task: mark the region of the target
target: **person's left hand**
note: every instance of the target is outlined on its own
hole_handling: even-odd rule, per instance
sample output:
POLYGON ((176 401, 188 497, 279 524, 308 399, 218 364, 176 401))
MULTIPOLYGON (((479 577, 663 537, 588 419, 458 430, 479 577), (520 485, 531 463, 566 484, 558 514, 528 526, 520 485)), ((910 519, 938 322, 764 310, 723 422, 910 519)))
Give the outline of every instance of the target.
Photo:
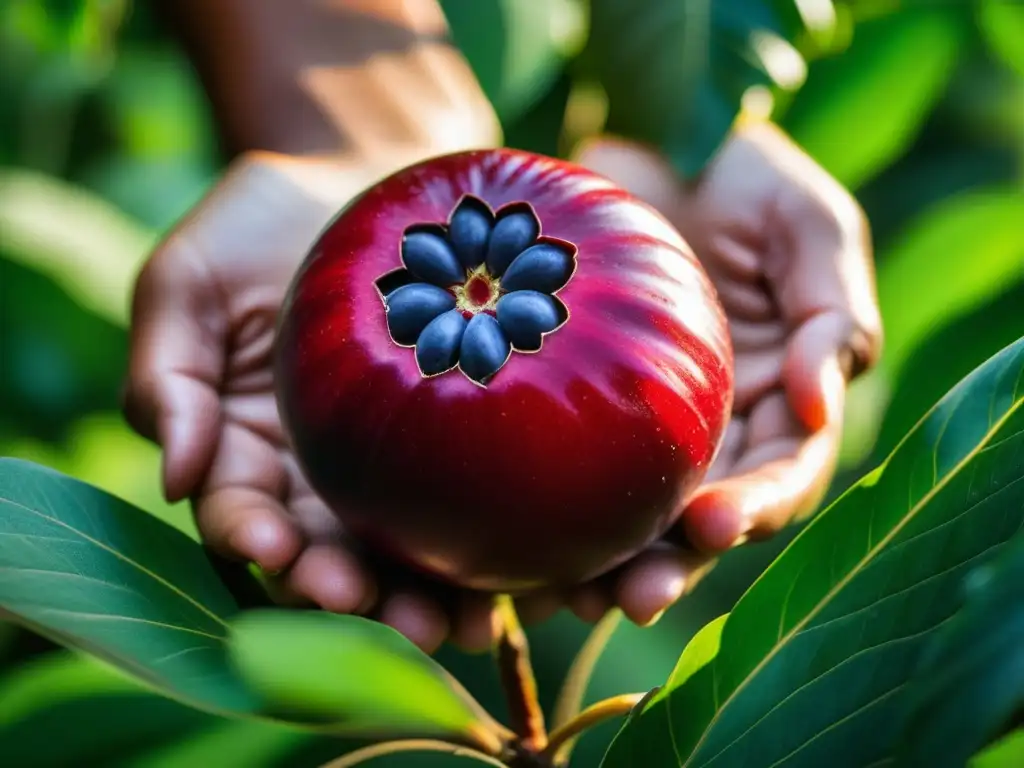
POLYGON ((565 600, 581 619, 595 621, 615 604, 636 624, 650 625, 688 590, 718 554, 744 541, 763 538, 816 509, 832 478, 841 437, 847 382, 877 361, 881 346, 881 322, 876 298, 869 229, 862 210, 850 194, 779 129, 768 123, 744 123, 738 126, 694 186, 683 184, 663 158, 644 148, 604 137, 585 144, 575 159, 650 203, 678 227, 711 277, 728 316, 735 355, 735 399, 733 415, 722 446, 706 480, 684 510, 675 529, 660 542, 613 573, 576 589, 572 595, 538 595, 523 603, 524 619, 543 616, 565 600))

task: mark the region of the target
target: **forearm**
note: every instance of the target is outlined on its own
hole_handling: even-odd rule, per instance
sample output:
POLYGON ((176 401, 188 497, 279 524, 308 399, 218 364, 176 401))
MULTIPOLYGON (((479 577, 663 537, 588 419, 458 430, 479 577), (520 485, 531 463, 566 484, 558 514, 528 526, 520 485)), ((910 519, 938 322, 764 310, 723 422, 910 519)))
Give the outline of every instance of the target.
POLYGON ((297 154, 365 155, 406 157, 500 143, 500 132, 495 116, 467 64, 448 39, 444 16, 435 0, 157 0, 157 5, 179 35, 208 93, 226 150, 233 153, 257 148, 297 154))

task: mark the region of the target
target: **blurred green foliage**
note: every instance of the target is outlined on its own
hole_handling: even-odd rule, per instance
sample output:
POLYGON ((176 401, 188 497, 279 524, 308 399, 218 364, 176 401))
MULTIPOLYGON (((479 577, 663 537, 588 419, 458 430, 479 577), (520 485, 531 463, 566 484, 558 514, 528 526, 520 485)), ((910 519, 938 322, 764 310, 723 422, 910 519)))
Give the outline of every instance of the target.
MULTIPOLYGON (((207 105, 189 64, 144 3, 125 0, 5 0, 0 6, 0 453, 39 461, 116 493, 195 535, 187 509, 160 498, 158 451, 129 431, 116 412, 126 356, 128 296, 132 280, 152 244, 200 197, 223 167, 207 105)), ((1024 5, 1013 0, 853 0, 801 5, 835 10, 828 24, 781 15, 781 28, 805 27, 793 43, 807 62, 803 88, 784 90, 767 72, 738 82, 767 84, 775 97, 774 115, 815 157, 853 189, 872 220, 887 344, 883 365, 852 388, 843 461, 832 495, 881 457, 954 382, 1024 331, 1024 5)), ((157 697, 102 668, 0 623, 0 763, 20 766, 243 766, 314 765, 334 755, 338 748, 270 726, 223 722, 157 697)), ((509 144, 550 154, 566 154, 580 134, 606 125, 631 127, 614 82, 578 54, 593 21, 583 0, 443 0, 455 35, 503 119, 509 144)), ((664 682, 684 644, 705 623, 727 610, 794 532, 731 554, 653 630, 622 626, 599 666, 587 700, 664 682)), ((586 630, 571 616, 561 615, 530 631, 542 695, 551 696, 586 630)), ((489 659, 444 649, 438 657, 486 707, 500 715, 503 707, 489 659)), ((608 726, 580 743, 574 765, 595 765, 616 728, 608 726)), ((730 0, 717 28, 735 31, 746 3, 730 0)), ((380 766, 451 765, 451 758, 381 760, 380 766)), ((1010 765, 994 749, 976 765, 1010 765)), ((1020 754, 1020 739, 1002 746, 1003 754, 1020 754)), ((654 136, 665 125, 644 123, 654 136)), ((636 6, 604 0, 606 8, 636 6)))

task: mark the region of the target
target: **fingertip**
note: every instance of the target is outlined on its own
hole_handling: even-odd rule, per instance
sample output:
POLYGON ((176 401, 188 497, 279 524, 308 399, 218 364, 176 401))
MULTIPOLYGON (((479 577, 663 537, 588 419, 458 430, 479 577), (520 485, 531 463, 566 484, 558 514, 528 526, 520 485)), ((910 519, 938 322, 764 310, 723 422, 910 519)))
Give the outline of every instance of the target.
POLYGON ((450 640, 455 646, 469 653, 480 653, 490 650, 493 646, 496 636, 493 618, 494 597, 485 595, 464 595, 459 599, 452 622, 452 630, 450 640))
POLYGON ((678 552, 654 552, 641 555, 628 566, 616 584, 615 593, 616 602, 627 618, 638 626, 649 627, 656 623, 667 610, 682 597, 688 585, 688 570, 678 552))
POLYGON ((841 360, 852 332, 850 320, 837 312, 826 312, 810 318, 793 334, 783 366, 782 377, 790 407, 807 429, 817 431, 831 424, 838 425, 842 421, 847 378, 843 371, 841 360))
POLYGON ((391 627, 406 637, 426 654, 433 654, 446 639, 449 631, 449 620, 438 603, 426 596, 405 592, 395 592, 384 601, 380 612, 379 621, 391 627))
POLYGON ((306 549, 291 568, 288 579, 290 588, 296 593, 306 597, 326 611, 342 614, 355 614, 373 603, 375 596, 375 586, 355 557, 337 546, 318 545, 306 549))
POLYGON ((563 596, 556 590, 540 590, 516 598, 515 605, 521 622, 525 625, 537 624, 547 620, 557 613, 564 605, 563 596))
POLYGON ((252 510, 251 518, 243 521, 228 534, 226 541, 228 550, 254 562, 261 568, 269 573, 278 573, 289 567, 301 552, 302 540, 298 532, 283 518, 269 510, 252 510))
MULTIPOLYGON (((685 532, 687 541, 699 551, 709 553, 723 552, 736 545, 747 534, 748 522, 742 510, 721 487, 712 487, 704 490, 690 501, 683 514, 681 522, 685 532)), ((723 485, 730 482, 726 480, 723 485)))
POLYGON ((592 624, 598 622, 612 607, 612 602, 609 594, 600 586, 594 583, 589 583, 576 588, 568 598, 568 608, 582 621, 592 624))

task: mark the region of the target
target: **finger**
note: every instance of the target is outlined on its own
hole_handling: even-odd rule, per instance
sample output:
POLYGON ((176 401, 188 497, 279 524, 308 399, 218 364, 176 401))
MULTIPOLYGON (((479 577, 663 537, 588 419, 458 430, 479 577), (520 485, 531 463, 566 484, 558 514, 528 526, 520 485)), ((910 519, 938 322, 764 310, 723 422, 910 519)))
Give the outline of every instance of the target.
POLYGON ((537 624, 547 620, 553 616, 565 606, 564 596, 557 590, 539 590, 516 598, 515 603, 517 612, 523 625, 537 624))
POLYGON ((731 473, 733 467, 738 459, 745 444, 746 436, 746 421, 745 417, 734 415, 729 421, 719 450, 703 482, 712 482, 727 476, 731 473))
POLYGON ((566 596, 566 605, 573 614, 583 622, 593 624, 600 620, 613 606, 611 591, 609 587, 609 580, 604 578, 588 582, 572 588, 566 596))
POLYGON ((641 554, 625 566, 616 581, 613 594, 614 600, 628 619, 642 627, 650 626, 657 622, 665 612, 685 594, 693 588, 700 577, 710 569, 711 559, 705 555, 684 551, 670 545, 660 545, 641 554))
POLYGON ((819 312, 838 311, 849 319, 848 336, 842 343, 851 353, 851 376, 871 366, 877 361, 882 346, 882 327, 877 298, 870 229, 863 211, 851 194, 776 126, 769 124, 754 124, 744 128, 744 139, 758 147, 778 171, 778 189, 772 201, 772 218, 785 235, 786 247, 766 256, 764 264, 765 274, 787 318, 798 325, 819 312))
POLYGON ((681 187, 677 177, 657 153, 628 141, 602 136, 581 142, 574 155, 574 162, 598 174, 602 175, 658 210, 670 216, 681 197, 681 187))
POLYGON ((735 356, 734 395, 733 410, 737 413, 746 413, 767 393, 781 384, 783 366, 787 352, 787 347, 779 346, 739 353, 735 356))
POLYGON ((222 371, 225 332, 223 307, 197 254, 189 250, 181 236, 174 236, 151 258, 137 282, 133 298, 128 378, 123 392, 123 407, 127 420, 140 434, 159 443, 163 449, 163 484, 165 496, 173 502, 192 494, 210 464, 219 428, 220 416, 217 390, 222 371))
POLYGON ((773 348, 782 349, 787 341, 791 330, 780 320, 765 322, 749 322, 730 317, 729 322, 729 328, 734 350, 739 354, 773 348))
POLYGON ((291 521, 279 500, 263 491, 247 487, 223 487, 199 497, 196 502, 196 522, 203 539, 210 547, 225 557, 250 561, 271 574, 279 573, 289 567, 301 551, 303 543, 302 536, 291 521))
POLYGON ((451 631, 450 642, 468 653, 477 653, 486 651, 493 647, 496 637, 496 627, 493 619, 494 597, 466 592, 456 598, 450 619, 451 631))
POLYGON ((376 584, 354 554, 337 545, 315 545, 304 550, 288 573, 287 584, 289 591, 293 594, 311 601, 326 611, 342 614, 360 614, 368 612, 376 601, 376 584))
POLYGON ((824 429, 801 437, 785 436, 756 445, 738 462, 736 475, 703 487, 688 504, 681 520, 688 539, 695 547, 704 552, 721 552, 747 538, 762 538, 776 532, 791 521, 808 513, 819 503, 834 469, 839 440, 839 430, 824 429))
POLYGON ((281 571, 290 566, 304 545, 303 537, 284 507, 283 500, 288 497, 289 481, 285 465, 274 447, 239 425, 229 424, 222 430, 210 470, 194 504, 197 527, 208 545, 224 555, 253 561, 266 571, 273 573, 281 571))
POLYGON ((437 601, 424 594, 407 590, 401 590, 388 595, 381 606, 378 616, 379 621, 391 627, 405 636, 427 654, 435 652, 447 638, 449 631, 449 620, 445 612, 437 601))
POLYGON ((839 312, 827 312, 812 317, 796 330, 791 338, 782 370, 782 379, 792 410, 809 430, 816 430, 842 422, 846 386, 846 374, 842 355, 847 354, 846 343, 851 331, 849 318, 839 312))

